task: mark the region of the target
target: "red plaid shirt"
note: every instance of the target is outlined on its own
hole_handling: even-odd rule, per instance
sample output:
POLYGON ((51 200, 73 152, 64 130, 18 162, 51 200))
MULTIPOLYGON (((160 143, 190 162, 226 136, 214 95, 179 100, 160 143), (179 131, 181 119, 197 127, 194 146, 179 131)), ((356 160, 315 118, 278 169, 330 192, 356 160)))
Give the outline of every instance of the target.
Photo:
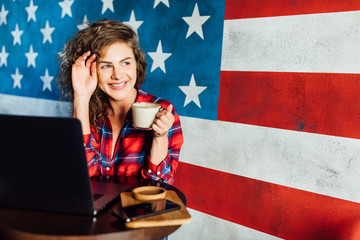
MULTIPOLYGON (((121 131, 119 138, 116 145, 113 157, 111 159, 112 144, 113 138, 110 120, 107 118, 99 124, 97 135, 91 126, 91 134, 84 135, 84 140, 87 159, 89 172, 90 177, 96 175, 111 175, 140 176, 156 180, 160 180, 167 183, 172 184, 178 164, 179 155, 183 140, 182 130, 179 117, 174 108, 172 112, 176 120, 168 133, 168 156, 157 166, 151 163, 149 159, 150 150, 153 136, 152 131, 140 130, 134 128, 132 124, 132 115, 131 111, 128 112, 124 126, 121 131)), ((138 94, 136 102, 152 102, 159 103, 164 109, 171 103, 147 93, 138 88, 138 94)))

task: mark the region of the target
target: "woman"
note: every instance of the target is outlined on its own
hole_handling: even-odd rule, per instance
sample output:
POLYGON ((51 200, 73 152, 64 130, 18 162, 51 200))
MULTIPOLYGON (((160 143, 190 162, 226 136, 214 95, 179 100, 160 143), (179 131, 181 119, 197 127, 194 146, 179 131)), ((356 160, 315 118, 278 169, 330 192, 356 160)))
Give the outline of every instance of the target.
POLYGON ((90 176, 99 175, 111 175, 140 176, 157 180, 172 184, 178 164, 179 153, 183 142, 182 132, 179 117, 171 103, 147 93, 138 87, 144 82, 146 67, 146 62, 144 54, 140 48, 137 35, 131 28, 115 20, 101 20, 80 31, 68 42, 61 56, 61 74, 58 78, 58 82, 64 96, 68 97, 73 104, 73 117, 81 121, 90 176), (162 109, 156 116, 151 131, 135 129, 132 125, 130 108, 133 102, 155 102, 161 104, 162 109))

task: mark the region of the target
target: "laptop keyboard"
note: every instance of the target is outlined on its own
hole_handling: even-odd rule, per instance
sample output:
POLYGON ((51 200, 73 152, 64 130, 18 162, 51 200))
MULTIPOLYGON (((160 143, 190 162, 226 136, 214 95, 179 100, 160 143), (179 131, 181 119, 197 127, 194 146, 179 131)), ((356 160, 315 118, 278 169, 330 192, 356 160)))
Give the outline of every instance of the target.
POLYGON ((105 194, 95 194, 94 192, 93 197, 93 199, 94 201, 98 199, 105 194))

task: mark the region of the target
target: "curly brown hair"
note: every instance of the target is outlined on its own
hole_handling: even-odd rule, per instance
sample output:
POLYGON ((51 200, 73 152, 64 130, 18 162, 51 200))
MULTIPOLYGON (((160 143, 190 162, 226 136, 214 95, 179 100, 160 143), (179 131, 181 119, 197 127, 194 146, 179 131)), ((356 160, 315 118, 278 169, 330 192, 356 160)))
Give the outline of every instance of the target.
MULTIPOLYGON (((89 25, 89 26, 84 29, 77 32, 67 43, 62 53, 57 56, 60 58, 60 73, 57 77, 57 82, 62 99, 67 99, 73 102, 74 98, 74 92, 72 86, 72 81, 71 76, 72 66, 78 58, 86 52, 89 51, 96 54, 97 58, 101 57, 101 50, 105 47, 117 42, 126 42, 132 49, 136 60, 137 76, 135 87, 139 86, 144 82, 147 65, 145 55, 140 47, 137 34, 128 26, 116 20, 111 20, 103 19, 89 25)), ((104 118, 107 114, 107 108, 109 103, 107 95, 99 88, 97 87, 91 97, 89 104, 89 111, 90 123, 95 129, 100 120, 104 118)))

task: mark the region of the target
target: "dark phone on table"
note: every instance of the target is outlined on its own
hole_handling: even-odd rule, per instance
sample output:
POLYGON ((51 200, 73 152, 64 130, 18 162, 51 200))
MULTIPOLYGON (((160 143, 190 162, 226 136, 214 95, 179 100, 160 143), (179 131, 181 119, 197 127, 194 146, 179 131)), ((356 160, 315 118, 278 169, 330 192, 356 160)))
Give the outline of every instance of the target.
POLYGON ((153 201, 149 202, 146 202, 126 207, 121 208, 117 211, 113 209, 111 212, 111 214, 127 222, 134 221, 143 218, 156 215, 167 212, 175 210, 180 209, 180 205, 174 202, 168 200, 162 199, 160 200, 153 201))

